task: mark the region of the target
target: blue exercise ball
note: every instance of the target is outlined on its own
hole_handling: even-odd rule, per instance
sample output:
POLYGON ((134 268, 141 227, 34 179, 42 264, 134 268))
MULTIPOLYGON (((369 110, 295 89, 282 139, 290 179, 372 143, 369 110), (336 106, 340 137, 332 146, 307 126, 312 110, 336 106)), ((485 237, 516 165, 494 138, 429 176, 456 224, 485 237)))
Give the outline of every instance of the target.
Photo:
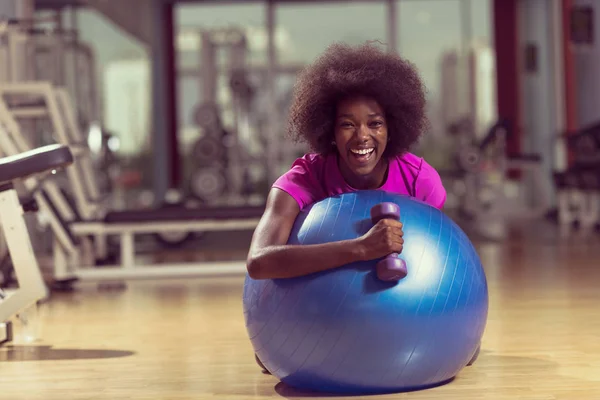
POLYGON ((370 209, 379 203, 392 202, 399 206, 404 232, 404 249, 400 256, 406 261, 408 275, 395 283, 379 280, 375 271, 376 260, 352 263, 338 268, 297 278, 255 280, 246 276, 243 292, 243 305, 246 328, 254 350, 267 369, 286 385, 305 390, 353 394, 398 392, 423 389, 449 382, 466 366, 478 350, 487 320, 488 306, 487 281, 477 252, 464 232, 443 212, 425 203, 406 196, 380 191, 359 191, 325 199, 303 210, 297 218, 289 239, 289 244, 316 244, 360 237, 372 227, 370 209))

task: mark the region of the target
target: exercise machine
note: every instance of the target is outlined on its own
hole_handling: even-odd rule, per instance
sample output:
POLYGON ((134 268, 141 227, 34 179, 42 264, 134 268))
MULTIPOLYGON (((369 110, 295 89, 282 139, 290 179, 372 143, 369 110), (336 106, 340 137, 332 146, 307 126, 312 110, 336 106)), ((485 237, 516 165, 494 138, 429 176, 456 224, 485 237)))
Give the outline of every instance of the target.
POLYGON ((264 198, 264 193, 260 193, 252 183, 266 179, 266 167, 264 158, 260 153, 261 131, 256 116, 260 113, 256 109, 256 92, 247 63, 248 49, 245 32, 241 29, 228 28, 226 29, 205 29, 197 32, 201 42, 199 80, 199 95, 200 103, 194 109, 192 122, 198 129, 199 135, 189 154, 188 192, 196 199, 205 204, 213 204, 231 201, 242 202, 252 196, 264 198), (227 54, 226 65, 221 65, 219 54, 227 54), (223 89, 227 90, 226 99, 220 98, 219 93, 223 89), (220 78, 223 74, 226 78, 227 86, 223 87, 220 78))
POLYGON ((283 132, 286 114, 291 100, 291 92, 296 75, 304 66, 299 63, 279 63, 271 68, 247 62, 248 50, 246 34, 243 29, 235 27, 190 30, 186 33, 196 35, 197 40, 202 43, 197 54, 200 61, 197 67, 183 67, 178 71, 183 76, 195 78, 199 84, 198 91, 199 102, 192 112, 191 123, 199 135, 186 155, 189 161, 186 165, 186 178, 190 195, 206 204, 224 203, 237 199, 266 198, 270 182, 288 167, 299 153, 303 154, 307 149, 292 142, 274 137, 268 132, 283 132), (267 89, 272 82, 277 82, 276 92, 271 95, 267 89), (272 115, 280 116, 273 120, 272 115))
POLYGON ((209 262, 193 265, 182 265, 156 266, 136 264, 135 235, 175 232, 251 230, 255 228, 264 210, 264 204, 241 207, 237 206, 190 208, 163 208, 127 211, 113 211, 106 207, 99 197, 89 159, 89 150, 82 139, 72 116, 69 97, 66 91, 44 82, 6 84, 0 87, 0 122, 6 126, 7 133, 0 142, 0 151, 6 154, 24 151, 28 146, 17 120, 34 115, 38 118, 47 118, 51 121, 57 142, 72 149, 74 159, 73 166, 65 170, 74 197, 73 202, 66 200, 62 191, 53 189, 51 184, 43 185, 41 190, 44 195, 40 207, 51 227, 54 238, 53 253, 55 282, 70 285, 77 279, 110 280, 163 277, 191 276, 226 273, 242 273, 245 269, 245 262, 209 262), (107 238, 111 236, 119 237, 119 264, 98 266, 98 261, 106 258, 108 254, 107 238), (6 100, 12 96, 32 100, 31 105, 20 102, 15 105, 6 100))
POLYGON ((533 189, 533 193, 541 193, 542 189, 539 185, 545 178, 542 166, 542 160, 540 154, 519 154, 509 153, 506 148, 506 142, 511 133, 510 123, 501 120, 492 125, 484 137, 476 141, 471 134, 462 135, 459 129, 469 129, 467 124, 453 131, 458 136, 456 150, 454 154, 454 169, 439 172, 448 187, 449 197, 454 195, 457 215, 479 235, 489 239, 500 240, 506 237, 507 225, 510 221, 532 219, 543 219, 550 208, 545 196, 541 195, 534 196, 540 202, 531 205, 528 195, 524 189, 533 189), (511 179, 510 174, 519 174, 515 179, 511 179))
POLYGON ((73 157, 68 147, 59 145, 50 145, 0 159, 0 222, 10 256, 19 288, 4 291, 0 289, 0 342, 12 340, 12 319, 47 296, 48 290, 42 276, 30 238, 24 216, 25 212, 37 211, 37 198, 42 194, 35 188, 45 175, 66 167, 73 162, 73 157), (19 185, 25 186, 26 195, 21 199, 18 192, 19 185))
POLYGON ((595 228, 600 228, 600 122, 586 127, 576 132, 568 132, 558 137, 564 141, 567 149, 572 154, 572 164, 563 171, 555 171, 553 175, 557 196, 557 207, 556 218, 559 225, 566 228, 576 226, 586 229, 595 228))
POLYGON ((98 121, 100 117, 97 88, 95 83, 96 75, 95 67, 96 61, 94 52, 90 46, 79 40, 77 31, 63 29, 55 18, 47 18, 31 20, 8 20, 0 21, 0 82, 17 82, 46 81, 59 86, 67 88, 74 98, 77 106, 77 120, 84 124, 94 121, 98 121), (56 26, 50 29, 46 27, 42 29, 37 26, 42 23, 46 24, 54 22, 56 26))

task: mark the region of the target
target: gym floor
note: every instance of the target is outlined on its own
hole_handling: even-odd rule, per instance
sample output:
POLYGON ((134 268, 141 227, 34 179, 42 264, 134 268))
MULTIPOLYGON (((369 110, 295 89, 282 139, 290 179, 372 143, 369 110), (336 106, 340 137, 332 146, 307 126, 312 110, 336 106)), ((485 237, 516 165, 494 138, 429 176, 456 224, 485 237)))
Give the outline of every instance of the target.
MULTIPOLYGON (((336 397, 299 392, 279 383, 274 377, 263 374, 254 361, 252 349, 245 332, 241 301, 243 276, 185 280, 128 282, 126 289, 106 290, 86 282, 70 293, 54 293, 49 301, 40 306, 37 321, 39 340, 28 344, 19 338, 11 344, 0 348, 1 375, 0 398, 13 400, 56 399, 244 399, 336 397)), ((455 380, 447 385, 419 392, 381 396, 376 398, 447 399, 600 399, 600 320, 597 315, 600 302, 600 238, 580 233, 560 234, 555 226, 541 223, 512 228, 509 240, 501 243, 475 242, 486 270, 490 293, 490 313, 480 356, 474 365, 463 370, 455 380)))

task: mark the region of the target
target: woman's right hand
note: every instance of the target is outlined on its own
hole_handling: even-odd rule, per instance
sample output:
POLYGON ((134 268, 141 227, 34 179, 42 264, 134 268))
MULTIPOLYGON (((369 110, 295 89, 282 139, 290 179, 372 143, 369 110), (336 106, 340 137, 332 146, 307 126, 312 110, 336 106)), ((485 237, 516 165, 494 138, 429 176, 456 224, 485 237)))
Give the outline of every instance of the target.
POLYGON ((399 220, 389 219, 382 219, 375 224, 368 232, 358 239, 363 255, 364 261, 384 257, 392 253, 401 253, 403 249, 403 225, 399 220))

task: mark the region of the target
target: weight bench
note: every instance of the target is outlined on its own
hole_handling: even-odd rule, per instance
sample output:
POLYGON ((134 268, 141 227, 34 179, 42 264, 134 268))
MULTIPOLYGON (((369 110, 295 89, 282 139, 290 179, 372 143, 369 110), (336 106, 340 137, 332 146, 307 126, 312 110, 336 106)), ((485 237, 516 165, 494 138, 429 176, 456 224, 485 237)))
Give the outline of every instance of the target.
POLYGON ((33 211, 35 207, 30 206, 24 207, 24 203, 31 203, 32 199, 20 199, 14 184, 35 175, 41 175, 70 165, 74 160, 68 147, 59 145, 51 145, 22 153, 6 157, 0 159, 0 220, 18 284, 18 289, 7 292, 2 292, 0 296, 0 323, 5 334, 0 333, 0 341, 6 341, 11 340, 10 327, 10 319, 47 296, 47 288, 45 284, 34 253, 24 217, 25 209, 33 211))
POLYGON ((56 289, 68 289, 71 284, 78 280, 115 280, 149 278, 171 278, 233 273, 238 274, 246 271, 245 261, 202 262, 162 265, 136 264, 135 235, 145 234, 218 231, 230 231, 255 229, 264 211, 264 206, 240 207, 212 207, 193 209, 189 208, 167 207, 157 209, 109 212, 100 220, 85 220, 78 218, 71 221, 64 220, 46 191, 45 185, 40 185, 35 197, 41 212, 46 218, 53 233, 53 275, 56 289), (119 236, 120 259, 116 265, 100 265, 108 257, 107 240, 109 236, 119 236))
MULTIPOLYGON (((245 207, 226 207, 188 208, 168 207, 151 210, 120 211, 107 213, 103 220, 95 221, 76 221, 66 225, 74 237, 93 235, 98 245, 97 255, 106 254, 106 237, 111 235, 120 236, 120 264, 111 266, 103 266, 96 268, 78 268, 74 271, 58 270, 61 265, 55 265, 55 274, 58 278, 73 275, 81 279, 103 280, 169 277, 196 276, 208 274, 241 273, 245 272, 245 262, 204 262, 199 265, 183 265, 155 266, 149 265, 135 266, 135 235, 172 232, 217 231, 230 231, 255 229, 264 211, 264 206, 245 207)), ((55 251, 61 251, 55 245, 55 251)))

